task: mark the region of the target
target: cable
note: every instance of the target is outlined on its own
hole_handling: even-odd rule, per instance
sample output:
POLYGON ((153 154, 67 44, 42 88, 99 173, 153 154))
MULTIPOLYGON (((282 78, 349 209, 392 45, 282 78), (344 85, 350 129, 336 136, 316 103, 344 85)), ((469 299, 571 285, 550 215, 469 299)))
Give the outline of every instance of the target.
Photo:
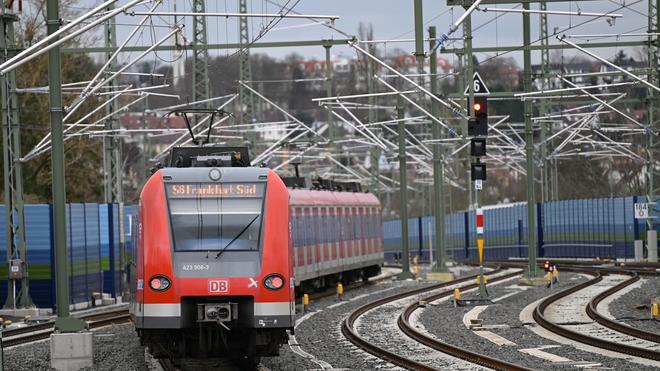
MULTIPOLYGON (((553 31, 553 33, 547 36, 547 40, 551 37, 578 27, 591 22, 598 19, 606 17, 608 13, 609 14, 617 11, 624 8, 627 8, 643 1, 644 0, 639 0, 627 5, 623 5, 618 8, 601 15, 592 18, 584 21, 580 23, 573 25, 559 31, 557 30, 553 31)), ((505 55, 513 52, 522 50, 526 46, 521 46, 515 48, 511 50, 506 51, 498 55, 500 56, 505 55)), ((491 57, 476 63, 479 65, 488 61, 496 57, 491 57)), ((532 45, 542 40, 542 38, 539 38, 529 44, 532 45)))

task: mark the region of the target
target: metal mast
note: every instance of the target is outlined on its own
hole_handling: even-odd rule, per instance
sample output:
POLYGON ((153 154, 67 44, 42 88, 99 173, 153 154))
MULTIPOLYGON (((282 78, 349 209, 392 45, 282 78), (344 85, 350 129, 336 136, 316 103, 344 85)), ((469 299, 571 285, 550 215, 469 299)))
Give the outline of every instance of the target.
MULTIPOLYGON (((193 16, 193 76, 192 87, 193 93, 192 100, 195 101, 205 100, 209 98, 210 94, 208 74, 208 58, 207 39, 206 16, 193 16)), ((194 13, 205 13, 205 0, 193 0, 192 4, 194 13)), ((207 106, 207 102, 202 105, 207 106)))
MULTIPOLYGON (((550 163, 547 159, 548 144, 544 142, 547 135, 548 123, 540 122, 540 137, 541 145, 540 162, 542 181, 542 202, 553 199, 552 192, 550 163)), ((541 74, 542 90, 546 90, 550 88, 549 84, 550 62, 548 44, 548 26, 546 13, 540 13, 540 33, 541 45, 545 47, 541 49, 541 74)), ((539 109, 539 116, 545 116, 549 111, 549 107, 546 99, 541 99, 539 109)), ((540 3, 540 11, 547 11, 547 3, 544 1, 540 3)))
MULTIPOLYGON (((122 173, 121 144, 120 140, 111 135, 104 136, 103 146, 104 150, 104 171, 105 203, 116 203, 123 202, 122 191, 122 173)), ((104 34, 106 47, 110 48, 106 53, 106 61, 112 57, 113 49, 117 47, 116 38, 116 30, 115 17, 108 20, 105 24, 104 34)), ((118 124, 116 116, 111 116, 104 122, 105 130, 110 131, 118 129, 118 124)), ((107 115, 120 109, 118 100, 114 100, 107 105, 106 111, 107 115)), ((114 78, 107 83, 110 90, 116 90, 117 82, 114 78)), ((116 71, 116 60, 113 60, 109 66, 112 71, 116 71)), ((113 10, 114 6, 113 3, 106 8, 108 12, 113 10)))
MULTIPOLYGON (((436 272, 448 272, 445 262, 445 229, 444 170, 444 153, 442 144, 438 142, 434 142, 433 147, 433 177, 435 220, 435 247, 437 252, 436 257, 436 263, 433 270, 436 272)), ((438 94, 437 73, 437 55, 434 49, 436 37, 436 28, 432 25, 429 29, 429 37, 430 41, 429 50, 433 50, 430 56, 430 81, 431 85, 430 89, 433 94, 438 94)), ((441 127, 436 123, 432 123, 432 139, 437 140, 442 139, 441 127)), ((431 111, 434 117, 439 117, 439 109, 437 101, 431 99, 431 111)))
MULTIPOLYGON (((646 186, 647 202, 651 204, 647 221, 647 234, 648 248, 657 250, 657 234, 654 227, 654 221, 653 217, 657 217, 658 211, 655 206, 655 197, 658 184, 660 184, 659 173, 657 162, 660 143, 654 137, 658 135, 658 127, 657 123, 660 113, 658 109, 658 96, 653 89, 648 89, 648 118, 649 128, 646 135, 646 186)), ((660 78, 658 68, 658 60, 659 56, 660 40, 657 35, 660 15, 658 11, 660 0, 649 0, 648 5, 648 33, 654 36, 649 36, 648 43, 649 82, 656 86, 660 84, 660 78)))
MULTIPOLYGON (((0 76, 0 93, 2 116, 2 128, 4 175, 4 196, 6 219, 6 233, 7 261, 8 265, 13 260, 18 264, 22 272, 21 278, 8 280, 8 292, 5 308, 22 307, 32 306, 29 290, 25 233, 23 186, 20 135, 20 126, 18 110, 18 101, 16 93, 16 75, 14 69, 6 74, 0 76), (14 302, 14 293, 16 298, 14 302)), ((0 28, 0 48, 3 52, 1 58, 3 62, 10 58, 9 50, 16 50, 14 35, 14 24, 18 19, 17 15, 7 9, 3 6, 0 28)))
POLYGON ((399 279, 406 279, 414 277, 410 271, 410 255, 409 240, 408 221, 407 170, 405 132, 405 109, 401 95, 397 96, 396 113, 397 111, 398 157, 399 165, 400 199, 400 212, 401 232, 402 254, 402 272, 399 276, 399 279))
MULTIPOLYGON (((372 146, 369 150, 372 180, 372 193, 378 195, 379 176, 380 172, 379 165, 379 161, 381 154, 380 148, 376 146, 372 146)), ((375 82, 376 68, 376 63, 369 58, 367 67, 369 75, 367 79, 368 89, 368 93, 372 94, 376 92, 375 82)), ((375 108, 376 102, 376 98, 370 95, 368 99, 369 103, 368 117, 368 121, 370 124, 377 121, 378 112, 375 108)), ((369 46, 369 53, 376 56, 376 49, 375 45, 371 44, 369 46)), ((372 130, 377 134, 380 130, 374 127, 372 130)))
MULTIPOLYGON (((247 84, 251 86, 251 70, 249 56, 249 46, 250 42, 249 38, 248 21, 248 17, 239 17, 239 24, 240 49, 239 60, 239 79, 247 84)), ((241 86, 239 89, 239 97, 243 121, 252 120, 253 118, 253 108, 254 98, 251 91, 241 86)), ((239 13, 243 14, 247 14, 247 0, 239 0, 239 13)))
MULTIPOLYGON (((532 116, 533 112, 531 100, 527 99, 524 102, 524 118, 525 126, 527 189, 527 216, 528 258, 528 278, 531 279, 537 277, 537 271, 536 258, 537 254, 536 245, 536 240, 535 197, 534 185, 535 181, 534 171, 535 173, 533 139, 532 116)), ((532 91, 531 60, 531 50, 530 13, 523 13, 523 42, 524 50, 523 55, 524 59, 523 82, 523 87, 524 91, 532 91)), ((529 10, 529 3, 523 3, 523 9, 529 10)))
MULTIPOLYGON (((66 195, 65 186, 63 116, 64 110, 62 101, 61 78, 60 47, 56 46, 48 51, 48 67, 49 105, 52 145, 51 155, 52 167, 52 178, 53 220, 56 290, 57 319, 55 325, 56 330, 63 332, 73 332, 82 330, 85 326, 84 322, 78 319, 71 318, 69 312, 69 284, 67 242, 66 221, 66 195)), ((46 5, 47 9, 47 20, 48 36, 58 31, 61 21, 59 15, 59 0, 48 0, 46 5)))
MULTIPOLYGON (((123 296, 127 288, 126 263, 126 258, 124 250, 125 242, 125 234, 123 199, 123 173, 122 142, 120 138, 112 135, 105 135, 103 145, 104 151, 105 203, 118 204, 119 224, 119 252, 120 280, 118 293, 123 296)), ((110 48, 106 53, 106 60, 111 60, 114 49, 117 47, 116 36, 116 25, 115 18, 111 17, 105 24, 105 43, 106 47, 110 48)), ((119 130, 119 123, 115 114, 108 118, 104 124, 105 130, 119 130)), ((107 113, 117 112, 119 108, 119 100, 113 100, 106 108, 107 113)), ((108 86, 112 91, 117 90, 118 81, 114 79, 108 82, 108 86)), ((112 71, 116 71, 117 66, 115 58, 109 66, 112 71)), ((114 7, 113 3, 106 8, 106 11, 111 11, 114 7)))

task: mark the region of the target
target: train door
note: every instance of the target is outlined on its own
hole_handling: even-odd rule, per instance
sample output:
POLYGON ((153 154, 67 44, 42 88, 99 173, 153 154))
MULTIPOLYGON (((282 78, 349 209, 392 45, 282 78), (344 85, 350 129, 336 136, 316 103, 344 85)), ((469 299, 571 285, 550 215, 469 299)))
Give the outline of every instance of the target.
POLYGON ((365 248, 365 255, 369 256, 373 253, 372 248, 373 248, 372 244, 371 221, 372 216, 370 207, 363 208, 364 212, 364 220, 363 224, 364 228, 364 238, 366 247, 365 248))
POLYGON ((342 260, 342 264, 347 254, 346 251, 346 239, 345 232, 344 213, 344 209, 341 207, 337 207, 337 216, 339 237, 338 245, 339 249, 340 259, 342 260))
POLYGON ((371 210, 370 221, 370 240, 372 248, 371 251, 372 255, 377 253, 377 246, 376 235, 377 237, 376 228, 376 208, 371 207, 373 208, 369 209, 371 210))
POLYGON ((367 254, 367 247, 366 242, 367 235, 365 232, 365 207, 358 207, 358 228, 360 256, 360 260, 364 260, 364 259, 367 254))
POLYGON ((338 249, 339 233, 337 219, 337 213, 335 207, 329 207, 329 218, 331 226, 330 239, 331 259, 334 266, 338 257, 338 249))
POLYGON ((356 248, 357 244, 355 240, 355 207, 348 207, 348 223, 349 231, 350 235, 348 239, 351 241, 351 247, 347 256, 351 257, 351 263, 355 263, 355 256, 357 255, 356 248))
POLYGON ((304 210, 305 228, 305 232, 307 237, 304 249, 305 249, 305 271, 308 272, 313 271, 313 261, 312 250, 314 242, 313 229, 313 222, 311 212, 311 208, 305 206, 304 210))
POLYGON ((327 269, 327 263, 329 260, 329 249, 330 241, 329 237, 330 233, 328 213, 328 207, 324 206, 320 208, 321 216, 321 230, 323 237, 323 241, 321 248, 321 265, 322 269, 327 269))
POLYGON ((143 325, 144 323, 144 274, 145 270, 144 263, 144 232, 143 228, 144 224, 144 220, 147 216, 143 209, 143 206, 140 199, 138 203, 137 232, 136 277, 135 285, 136 283, 136 295, 134 301, 136 308, 134 308, 136 317, 136 322, 143 325))
POLYGON ((320 267, 320 247, 323 240, 321 235, 321 231, 320 224, 321 220, 319 211, 319 207, 314 207, 312 210, 313 221, 314 241, 314 246, 313 250, 314 260, 313 258, 314 266, 314 271, 319 273, 320 267))
POLYGON ((294 207, 294 221, 295 225, 294 230, 294 247, 296 257, 295 262, 296 273, 300 275, 302 274, 302 269, 305 265, 304 256, 304 231, 303 222, 304 224, 302 209, 299 207, 294 207))

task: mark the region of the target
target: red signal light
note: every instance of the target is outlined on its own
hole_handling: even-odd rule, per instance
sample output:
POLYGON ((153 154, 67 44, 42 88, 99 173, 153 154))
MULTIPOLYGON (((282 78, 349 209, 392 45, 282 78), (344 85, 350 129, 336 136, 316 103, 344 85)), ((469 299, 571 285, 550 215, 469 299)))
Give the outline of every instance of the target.
POLYGON ((475 112, 477 112, 481 111, 482 107, 480 103, 474 103, 473 106, 475 112))

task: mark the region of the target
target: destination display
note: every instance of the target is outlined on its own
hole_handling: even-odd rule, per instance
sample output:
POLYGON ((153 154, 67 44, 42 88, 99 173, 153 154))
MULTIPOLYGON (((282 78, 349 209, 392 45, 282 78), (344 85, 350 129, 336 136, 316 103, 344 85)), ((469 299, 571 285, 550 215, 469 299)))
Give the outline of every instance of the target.
POLYGON ((262 197, 264 189, 264 184, 252 183, 215 183, 211 184, 197 183, 174 183, 172 184, 166 184, 167 195, 171 198, 210 198, 227 197, 231 198, 252 197, 262 197))

